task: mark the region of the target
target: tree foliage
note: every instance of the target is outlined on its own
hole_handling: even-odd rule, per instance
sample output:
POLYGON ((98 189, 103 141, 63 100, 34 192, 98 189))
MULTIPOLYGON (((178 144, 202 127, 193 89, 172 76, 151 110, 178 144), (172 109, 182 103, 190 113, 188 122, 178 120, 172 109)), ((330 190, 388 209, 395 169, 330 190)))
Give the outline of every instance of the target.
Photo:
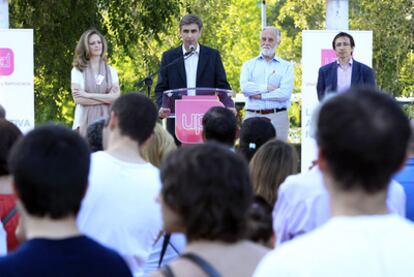
MULTIPOLYGON (((200 42, 219 49, 227 72, 229 82, 234 90, 239 91, 239 76, 242 63, 259 54, 260 14, 260 1, 256 0, 66 0, 59 1, 15 0, 10 2, 10 28, 34 28, 36 122, 40 123, 51 120, 70 124, 74 106, 70 91, 70 72, 74 49, 81 34, 90 27, 97 27, 106 37, 109 44, 110 63, 119 71, 122 92, 134 90, 133 84, 158 69, 162 52, 180 44, 178 25, 181 16, 187 13, 196 13, 202 18, 204 25, 200 42)), ((390 91, 396 95, 414 96, 413 87, 414 80, 413 23, 413 0, 376 0, 349 1, 350 13, 350 29, 374 30, 374 59, 373 64, 379 86, 390 91)), ((267 5, 268 25, 274 25, 282 30, 282 41, 278 51, 278 55, 295 63, 295 91, 299 92, 301 85, 301 31, 307 29, 325 29, 325 0, 268 0, 267 5)))

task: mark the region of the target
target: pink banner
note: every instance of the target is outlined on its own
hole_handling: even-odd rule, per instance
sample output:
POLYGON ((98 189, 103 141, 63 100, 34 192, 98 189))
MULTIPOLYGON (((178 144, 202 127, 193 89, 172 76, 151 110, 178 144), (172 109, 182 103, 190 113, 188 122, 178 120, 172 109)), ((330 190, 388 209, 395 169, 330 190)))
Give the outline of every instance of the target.
POLYGON ((175 113, 176 117, 175 126, 175 130, 176 136, 179 141, 184 144, 195 144, 203 142, 202 135, 202 119, 204 115, 211 107, 218 106, 224 107, 224 105, 219 101, 217 96, 186 96, 181 100, 177 100, 175 103, 175 113))
POLYGON ((4 76, 10 75, 13 73, 14 69, 14 54, 12 49, 8 48, 0 48, 0 75, 6 75, 4 76))
POLYGON ((335 50, 331 49, 321 49, 321 66, 323 66, 327 64, 331 63, 337 60, 337 59, 336 55, 335 50))

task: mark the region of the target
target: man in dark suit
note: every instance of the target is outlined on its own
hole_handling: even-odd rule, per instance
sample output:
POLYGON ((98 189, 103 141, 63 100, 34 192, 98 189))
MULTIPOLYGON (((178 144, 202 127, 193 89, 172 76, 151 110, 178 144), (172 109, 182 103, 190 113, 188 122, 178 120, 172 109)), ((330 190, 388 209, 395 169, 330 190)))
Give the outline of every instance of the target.
POLYGON ((375 78, 373 70, 366 65, 354 60, 352 56, 355 45, 353 37, 349 34, 344 32, 340 32, 333 38, 332 46, 336 53, 338 59, 334 62, 321 67, 319 70, 317 86, 317 92, 319 101, 321 101, 327 93, 332 93, 343 92, 353 85, 362 84, 375 86, 375 78))
MULTIPOLYGON (((162 107, 163 92, 172 89, 201 87, 226 89, 231 90, 229 83, 227 82, 226 75, 222 61, 219 52, 215 49, 199 44, 197 40, 201 37, 202 22, 198 16, 190 14, 183 17, 180 22, 180 34, 183 44, 177 48, 171 49, 163 53, 161 64, 161 68, 169 64, 178 59, 179 61, 168 67, 160 71, 157 84, 155 90, 160 118, 166 118, 171 112, 170 108, 162 107), (193 51, 190 55, 185 54, 190 52, 193 51)), ((231 109, 235 112, 234 103, 230 97, 225 94, 220 94, 219 97, 221 102, 227 107, 231 109)), ((167 119, 167 128, 171 134, 175 134, 175 120, 167 119)))

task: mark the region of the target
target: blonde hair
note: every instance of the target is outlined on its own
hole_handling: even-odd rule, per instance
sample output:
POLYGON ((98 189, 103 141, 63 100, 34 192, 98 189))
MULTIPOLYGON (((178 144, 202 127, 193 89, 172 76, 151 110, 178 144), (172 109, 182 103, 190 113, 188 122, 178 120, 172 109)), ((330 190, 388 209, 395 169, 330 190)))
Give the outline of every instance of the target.
POLYGON ((159 168, 164 157, 177 148, 174 139, 168 132, 168 131, 163 128, 161 124, 156 123, 154 130, 153 136, 150 142, 141 148, 141 154, 143 158, 155 166, 159 168))
POLYGON ((82 34, 77 44, 72 65, 76 68, 81 71, 86 68, 88 67, 90 57, 89 48, 89 40, 91 36, 95 34, 99 36, 101 40, 102 44, 102 49, 101 58, 105 63, 107 60, 107 44, 106 40, 102 34, 98 31, 95 29, 89 29, 82 34))
POLYGON ((298 160, 298 156, 295 149, 290 145, 282 141, 273 139, 267 142, 259 148, 259 149, 254 155, 250 162, 249 166, 254 192, 258 195, 262 196, 269 204, 273 206, 277 199, 277 191, 281 183, 285 180, 287 176, 291 175, 297 172, 298 160))

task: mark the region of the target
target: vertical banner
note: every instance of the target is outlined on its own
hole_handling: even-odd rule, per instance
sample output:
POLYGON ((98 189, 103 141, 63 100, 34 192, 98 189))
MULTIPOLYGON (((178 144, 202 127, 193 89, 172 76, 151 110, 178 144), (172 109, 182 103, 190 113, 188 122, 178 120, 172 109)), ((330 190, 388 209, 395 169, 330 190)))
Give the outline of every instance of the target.
MULTIPOLYGON (((317 146, 312 134, 313 130, 311 119, 314 112, 319 103, 317 96, 316 86, 319 68, 323 65, 330 63, 336 60, 335 52, 332 47, 332 41, 336 34, 340 32, 339 30, 325 30, 321 31, 315 30, 304 30, 302 33, 302 115, 301 119, 302 123, 301 172, 307 171, 317 156, 317 146)), ((355 43, 353 54, 354 59, 367 65, 372 67, 372 46, 373 36, 372 31, 356 31, 344 30, 353 36, 355 43)))
POLYGON ((34 75, 33 42, 33 29, 0 29, 0 104, 6 109, 6 118, 19 127, 21 131, 25 133, 34 128, 34 75))

